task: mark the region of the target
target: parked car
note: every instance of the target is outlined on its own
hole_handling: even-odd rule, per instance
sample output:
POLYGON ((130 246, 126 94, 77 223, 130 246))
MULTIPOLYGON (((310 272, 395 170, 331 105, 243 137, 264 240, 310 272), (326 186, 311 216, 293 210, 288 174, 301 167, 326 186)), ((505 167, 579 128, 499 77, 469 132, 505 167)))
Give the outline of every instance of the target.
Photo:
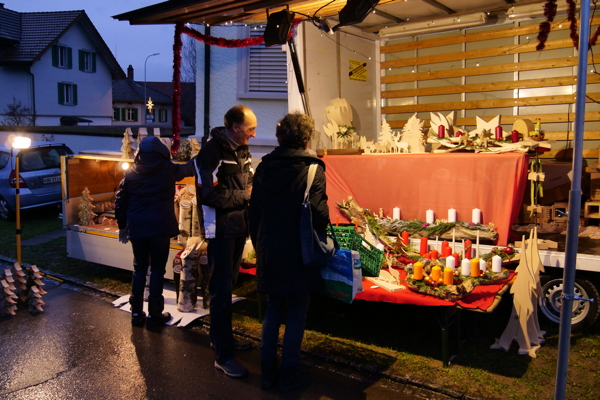
POLYGON ((73 154, 72 150, 64 144, 51 142, 39 141, 41 142, 32 142, 30 147, 25 149, 12 149, 0 144, 0 220, 13 220, 15 216, 15 195, 17 179, 15 169, 15 161, 17 154, 19 160, 20 208, 25 209, 53 204, 58 204, 62 201, 61 188, 61 177, 60 156, 73 154))

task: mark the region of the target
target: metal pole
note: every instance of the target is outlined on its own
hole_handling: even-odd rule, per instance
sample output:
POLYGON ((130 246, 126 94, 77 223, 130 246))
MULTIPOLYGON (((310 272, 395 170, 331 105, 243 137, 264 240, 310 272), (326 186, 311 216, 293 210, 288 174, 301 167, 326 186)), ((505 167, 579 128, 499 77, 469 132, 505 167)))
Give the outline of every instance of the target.
MULTIPOLYGON (((15 190, 15 198, 16 232, 16 258, 18 263, 21 264, 22 263, 21 242, 21 237, 20 214, 20 183, 19 160, 18 152, 14 159, 16 163, 15 168, 16 179, 15 190)), ((11 150, 12 153, 12 147, 11 150)))
MULTIPOLYGON (((143 108, 144 112, 146 109, 146 67, 148 58, 159 55, 161 53, 155 53, 146 57, 144 65, 144 91, 143 108)), ((145 111, 143 116, 144 120, 143 123, 145 126, 146 122, 146 117, 145 119, 146 114, 145 111)))
POLYGON ((562 400, 566 398, 566 387, 572 316, 572 306, 574 298, 574 285, 577 259, 579 219, 581 207, 582 150, 583 146, 586 94, 589 35, 589 22, 590 0, 582 0, 580 8, 579 56, 578 60, 576 101, 575 112, 575 132, 573 154, 572 184, 569 199, 569 210, 566 241, 565 264, 563 279, 563 291, 562 296, 558 354, 556 376, 555 399, 562 400))
POLYGON ((307 115, 311 116, 309 105, 306 96, 301 70, 293 36, 288 40, 288 47, 290 51, 290 55, 296 78, 296 79, 303 104, 303 106, 307 115))

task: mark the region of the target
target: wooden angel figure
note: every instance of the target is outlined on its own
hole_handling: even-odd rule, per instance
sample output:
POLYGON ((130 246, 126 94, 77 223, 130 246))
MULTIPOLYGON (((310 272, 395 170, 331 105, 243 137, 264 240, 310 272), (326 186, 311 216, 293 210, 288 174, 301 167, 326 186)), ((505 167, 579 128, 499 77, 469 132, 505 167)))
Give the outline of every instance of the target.
POLYGON ((78 207, 79 211, 78 215, 79 219, 80 225, 94 225, 94 218, 97 217, 93 210, 94 209, 93 200, 87 187, 86 186, 82 192, 81 200, 78 207))

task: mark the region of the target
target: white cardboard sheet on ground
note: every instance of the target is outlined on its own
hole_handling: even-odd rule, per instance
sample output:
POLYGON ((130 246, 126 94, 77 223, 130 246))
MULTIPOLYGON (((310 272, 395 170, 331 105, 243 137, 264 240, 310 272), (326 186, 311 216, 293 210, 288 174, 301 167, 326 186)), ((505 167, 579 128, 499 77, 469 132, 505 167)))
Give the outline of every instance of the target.
MULTIPOLYGON (((166 283, 163 290, 164 302, 164 311, 169 312, 173 318, 166 325, 173 325, 177 324, 177 327, 185 327, 194 320, 205 316, 209 314, 209 310, 203 308, 202 303, 203 305, 202 297, 198 296, 195 310, 191 312, 181 312, 177 310, 176 295, 173 284, 166 283)), ((131 312, 129 301, 130 295, 126 295, 114 300, 112 304, 124 311, 131 312)), ((234 295, 231 302, 234 303, 244 299, 243 297, 238 297, 234 295)), ((144 311, 148 313, 148 304, 145 300, 144 305, 144 311)))

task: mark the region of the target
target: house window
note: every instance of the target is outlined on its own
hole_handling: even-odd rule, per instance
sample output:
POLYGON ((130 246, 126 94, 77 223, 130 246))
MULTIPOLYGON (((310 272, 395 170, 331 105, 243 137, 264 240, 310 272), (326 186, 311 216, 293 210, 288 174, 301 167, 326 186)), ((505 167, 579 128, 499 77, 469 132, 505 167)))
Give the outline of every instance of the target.
POLYGON ((124 111, 124 119, 122 120, 129 122, 134 122, 138 121, 138 110, 135 108, 125 108, 124 111))
POLYGON ((66 82, 58 82, 58 100, 59 104, 66 105, 77 105, 77 85, 72 83, 66 82))
POLYGON ((79 70, 86 72, 96 72, 96 53, 89 51, 79 49, 79 70))
POLYGON ((168 122, 168 110, 166 109, 160 109, 159 112, 159 122, 168 122))
POLYGON ((72 69, 72 48, 62 45, 54 45, 52 48, 52 65, 56 67, 61 68, 72 69))
POLYGON ((118 108, 113 108, 113 120, 115 121, 119 121, 121 120, 120 109, 118 108))
MULTIPOLYGON (((238 98, 275 99, 287 99, 287 55, 282 46, 275 46, 265 47, 264 44, 259 46, 253 46, 240 49, 238 53, 240 67, 238 70, 238 98)), ((264 28, 252 27, 240 27, 244 37, 256 37, 264 34, 264 28)))

